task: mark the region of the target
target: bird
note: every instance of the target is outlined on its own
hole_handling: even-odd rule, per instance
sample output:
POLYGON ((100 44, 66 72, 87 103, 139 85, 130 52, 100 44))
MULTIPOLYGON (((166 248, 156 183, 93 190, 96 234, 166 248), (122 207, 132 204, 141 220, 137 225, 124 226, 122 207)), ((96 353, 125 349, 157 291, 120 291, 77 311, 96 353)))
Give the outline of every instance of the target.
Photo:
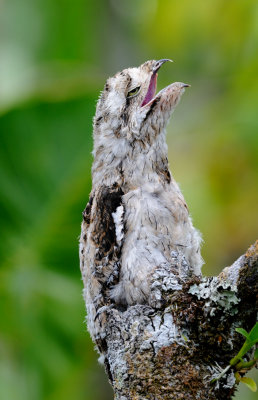
POLYGON ((156 270, 162 266, 167 266, 172 273, 176 272, 172 260, 172 254, 176 251, 184 256, 194 275, 200 276, 203 262, 200 251, 202 239, 198 230, 194 228, 188 208, 178 185, 169 170, 168 157, 168 148, 166 142, 166 126, 185 89, 191 85, 176 81, 164 88, 156 94, 158 72, 163 64, 172 60, 162 59, 146 61, 138 67, 127 68, 107 80, 98 100, 93 125, 93 141, 94 139, 92 174, 92 188, 87 206, 83 212, 80 241, 80 265, 84 287, 84 295, 87 308, 87 326, 95 342, 103 333, 102 327, 105 322, 105 310, 109 307, 128 307, 138 304, 150 304, 151 279, 156 270))

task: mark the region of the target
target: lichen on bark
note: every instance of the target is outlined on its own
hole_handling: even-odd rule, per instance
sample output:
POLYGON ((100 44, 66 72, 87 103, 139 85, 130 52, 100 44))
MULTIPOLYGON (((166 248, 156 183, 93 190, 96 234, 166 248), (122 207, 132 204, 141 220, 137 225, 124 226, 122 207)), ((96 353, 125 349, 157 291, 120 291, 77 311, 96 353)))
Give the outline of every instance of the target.
POLYGON ((161 267, 153 274, 152 285, 152 298, 151 305, 134 305, 126 307, 107 306, 105 310, 106 315, 104 333, 96 341, 111 384, 114 390, 115 400, 143 400, 147 399, 160 400, 174 399, 225 400, 231 399, 237 388, 233 368, 230 368, 222 378, 214 383, 210 382, 229 364, 230 359, 235 356, 243 343, 242 337, 235 331, 235 327, 244 327, 247 331, 251 329, 256 319, 257 277, 258 243, 253 246, 231 266, 224 269, 218 277, 197 277, 192 275, 190 267, 179 253, 174 252, 172 260, 180 273, 172 275, 167 266, 161 267))

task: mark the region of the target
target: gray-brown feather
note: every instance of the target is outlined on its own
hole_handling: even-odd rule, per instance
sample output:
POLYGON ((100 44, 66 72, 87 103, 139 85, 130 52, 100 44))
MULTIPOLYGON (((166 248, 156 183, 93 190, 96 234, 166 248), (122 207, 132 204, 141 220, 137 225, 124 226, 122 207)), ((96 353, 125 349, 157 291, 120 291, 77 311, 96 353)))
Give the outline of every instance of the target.
POLYGON ((81 269, 85 288, 84 292, 87 305, 88 327, 95 341, 102 334, 101 325, 105 318, 105 308, 112 304, 126 306, 139 303, 151 303, 149 296, 151 280, 154 271, 161 265, 167 265, 172 274, 177 274, 171 255, 174 250, 182 253, 192 269, 193 274, 200 275, 202 260, 200 253, 201 236, 193 226, 186 204, 178 186, 169 170, 165 134, 165 127, 184 90, 184 83, 174 83, 157 94, 150 102, 142 106, 152 78, 155 61, 149 61, 137 68, 130 68, 109 78, 99 100, 94 121, 94 161, 92 169, 92 179, 93 185, 91 197, 83 215, 82 232, 80 242, 81 269), (131 98, 128 93, 132 88, 140 86, 139 94, 131 98))

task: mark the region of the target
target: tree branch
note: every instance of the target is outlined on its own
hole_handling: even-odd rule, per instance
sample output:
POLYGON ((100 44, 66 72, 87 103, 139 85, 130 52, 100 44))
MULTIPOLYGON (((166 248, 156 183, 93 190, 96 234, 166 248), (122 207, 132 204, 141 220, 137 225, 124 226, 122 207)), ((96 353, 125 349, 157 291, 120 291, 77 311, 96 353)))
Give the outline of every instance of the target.
POLYGON ((179 272, 177 276, 171 274, 171 270, 166 267, 159 267, 153 276, 151 290, 151 305, 136 305, 123 308, 114 305, 105 307, 106 321, 102 336, 95 339, 97 344, 117 400, 172 399, 183 399, 218 400, 231 399, 236 389, 236 384, 233 368, 228 368, 221 378, 214 383, 210 382, 215 378, 228 366, 230 361, 238 352, 244 341, 241 335, 235 331, 235 327, 243 327, 247 330, 251 329, 256 319, 258 246, 258 241, 231 266, 224 269, 218 277, 197 277, 192 275, 192 270, 183 256, 173 251, 173 264, 179 272))

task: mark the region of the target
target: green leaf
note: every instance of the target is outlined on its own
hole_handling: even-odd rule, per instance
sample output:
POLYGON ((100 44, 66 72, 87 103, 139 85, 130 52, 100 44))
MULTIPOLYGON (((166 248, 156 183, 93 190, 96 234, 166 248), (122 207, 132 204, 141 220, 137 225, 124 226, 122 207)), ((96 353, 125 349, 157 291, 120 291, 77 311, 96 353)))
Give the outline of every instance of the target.
POLYGON ((242 328, 236 328, 235 330, 239 333, 243 335, 244 337, 248 338, 249 336, 248 332, 244 329, 242 328))
POLYGON ((256 343, 258 342, 258 322, 257 322, 252 329, 249 334, 249 338, 251 342, 256 343))
POLYGON ((232 366, 236 364, 252 347, 252 346, 258 342, 258 323, 256 323, 252 329, 249 334, 248 334, 246 330, 242 328, 236 328, 235 330, 239 333, 246 337, 246 341, 244 343, 242 347, 236 356, 232 359, 231 358, 230 365, 232 366))
POLYGON ((236 366, 235 364, 235 369, 238 370, 246 369, 244 370, 251 369, 255 364, 256 366, 256 361, 254 358, 253 360, 247 361, 248 362, 240 361, 236 366))
POLYGON ((257 386, 255 382, 252 378, 242 377, 240 380, 240 382, 244 383, 251 391, 256 392, 257 390, 257 386))

